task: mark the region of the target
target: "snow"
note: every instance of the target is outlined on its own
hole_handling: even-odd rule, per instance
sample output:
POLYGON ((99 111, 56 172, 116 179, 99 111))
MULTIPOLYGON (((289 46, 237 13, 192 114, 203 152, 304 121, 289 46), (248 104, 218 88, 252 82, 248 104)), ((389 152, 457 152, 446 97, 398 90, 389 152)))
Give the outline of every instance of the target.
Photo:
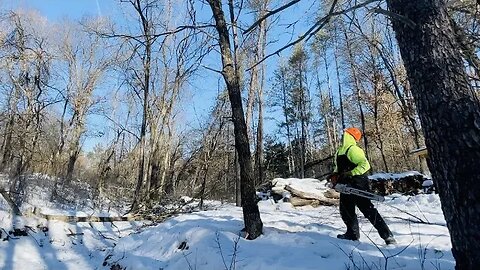
POLYGON ((359 214, 362 233, 361 241, 355 242, 336 239, 336 234, 343 232, 344 227, 337 208, 328 206, 294 208, 288 203, 281 202, 276 204, 271 201, 261 201, 259 205, 264 226, 264 234, 252 242, 237 236, 243 226, 241 209, 232 205, 224 205, 218 209, 179 216, 133 236, 120 239, 113 252, 109 262, 115 262, 127 269, 229 269, 233 259, 237 269, 276 269, 280 270, 305 269, 319 269, 319 265, 327 269, 338 269, 369 267, 373 269, 385 269, 385 261, 382 251, 387 257, 399 253, 401 254, 388 259, 387 269, 421 269, 422 265, 426 269, 454 269, 454 263, 449 236, 441 210, 438 196, 433 194, 412 197, 402 196, 390 196, 386 204, 376 204, 381 214, 385 217, 399 243, 395 246, 386 246, 371 225, 359 214), (432 224, 420 224, 405 221, 413 218, 397 210, 400 209, 411 213, 432 224), (188 249, 180 249, 182 242, 186 242, 188 249))
POLYGON ((423 181, 422 186, 423 187, 429 187, 434 185, 433 181, 429 179, 430 180, 427 180, 423 181))
POLYGON ((376 173, 370 176, 369 177, 370 180, 387 179, 399 179, 404 178, 409 176, 422 175, 424 175, 416 171, 407 171, 409 172, 397 173, 376 173))
MULTIPOLYGON (((370 223, 357 210, 362 233, 360 241, 337 240, 336 235, 345 231, 337 206, 304 207, 296 208, 285 202, 274 203, 272 199, 258 202, 265 233, 255 240, 247 240, 239 236, 243 226, 242 209, 231 204, 221 204, 217 202, 206 202, 211 210, 180 215, 154 226, 145 226, 144 222, 84 223, 67 223, 59 221, 49 221, 35 217, 14 217, 6 211, 8 205, 0 198, 0 227, 7 231, 29 225, 35 232, 29 230, 29 236, 0 242, 0 269, 107 269, 116 264, 127 269, 155 269, 174 270, 195 269, 199 270, 234 269, 251 270, 256 269, 297 270, 323 269, 453 269, 455 264, 451 251, 450 238, 442 212, 439 197, 435 194, 423 194, 414 196, 388 195, 384 203, 374 203, 389 225, 398 242, 396 246, 386 246, 370 223), (48 226, 48 233, 41 232, 39 226, 48 226), (77 236, 66 236, 70 233, 84 233, 77 236), (414 223, 420 219, 430 224, 414 223), (393 256, 386 261, 385 257, 393 256)), ((277 179, 277 185, 295 185, 296 189, 310 191, 326 189, 323 182, 304 179, 277 179)), ((44 212, 82 215, 91 213, 67 208, 56 209, 50 205, 44 212)), ((103 209, 91 209, 96 213, 101 213, 103 209)), ((112 212, 102 212, 107 215, 116 215, 112 212)))
MULTIPOLYGON (((33 229, 28 231, 29 237, 20 236, 16 239, 11 239, 7 241, 0 241, 0 269, 97 269, 102 266, 103 261, 109 250, 111 250, 120 237, 126 236, 139 229, 144 224, 140 222, 92 223, 81 223, 71 224, 59 221, 49 221, 35 217, 19 217, 13 216, 7 211, 8 205, 0 195, 0 228, 2 228, 2 239, 6 239, 6 233, 14 228, 23 228, 27 225, 33 229), (66 236, 70 233, 84 234, 76 236, 66 236), (41 231, 41 227, 49 228, 46 233, 41 231)), ((64 210, 56 211, 50 210, 51 214, 62 214, 64 210)))

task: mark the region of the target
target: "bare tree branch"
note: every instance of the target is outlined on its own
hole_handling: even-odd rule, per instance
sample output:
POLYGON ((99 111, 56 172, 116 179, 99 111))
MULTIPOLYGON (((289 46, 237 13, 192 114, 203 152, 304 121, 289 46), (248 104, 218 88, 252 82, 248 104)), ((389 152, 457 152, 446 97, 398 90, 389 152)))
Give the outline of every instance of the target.
POLYGON ((415 29, 416 25, 414 22, 406 17, 396 13, 377 7, 378 8, 373 8, 371 11, 378 14, 382 14, 393 19, 400 21, 408 25, 409 26, 413 29, 415 29))
POLYGON ((222 71, 215 69, 209 67, 205 65, 201 65, 202 67, 208 70, 221 74, 223 74, 222 71))
POLYGON ((145 41, 141 39, 143 39, 150 38, 155 39, 159 37, 171 35, 179 33, 185 30, 191 29, 198 30, 206 28, 211 28, 215 26, 211 24, 206 24, 204 25, 186 25, 178 26, 177 28, 160 33, 156 34, 146 35, 145 34, 139 35, 113 34, 115 33, 102 33, 95 30, 92 30, 97 34, 105 38, 117 38, 132 39, 141 44, 144 44, 145 41))
POLYGON ((294 0, 274 10, 268 12, 263 16, 260 18, 255 22, 247 29, 242 33, 245 34, 246 34, 253 30, 256 27, 262 22, 271 16, 274 15, 279 12, 288 8, 301 1, 302 0, 294 0))
POLYGON ((307 41, 312 37, 326 25, 331 19, 333 17, 340 15, 345 14, 352 11, 366 6, 372 3, 382 1, 380 0, 368 0, 364 2, 351 7, 340 11, 334 12, 338 0, 334 0, 329 11, 327 15, 326 15, 320 19, 302 35, 295 40, 289 43, 281 48, 270 54, 269 54, 249 68, 245 71, 249 71, 269 58, 273 56, 278 54, 284 50, 297 44, 306 39, 307 41))

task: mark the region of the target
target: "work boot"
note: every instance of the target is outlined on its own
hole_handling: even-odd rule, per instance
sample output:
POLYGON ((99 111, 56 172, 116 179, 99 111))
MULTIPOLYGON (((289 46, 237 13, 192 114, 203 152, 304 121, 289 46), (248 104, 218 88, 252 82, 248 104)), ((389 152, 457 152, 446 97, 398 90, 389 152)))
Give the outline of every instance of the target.
POLYGON ((346 234, 338 234, 337 237, 339 239, 350 240, 354 241, 358 241, 358 238, 350 234, 344 233, 346 234))
POLYGON ((393 236, 389 236, 388 238, 384 239, 386 244, 388 245, 392 245, 397 244, 397 242, 393 236))

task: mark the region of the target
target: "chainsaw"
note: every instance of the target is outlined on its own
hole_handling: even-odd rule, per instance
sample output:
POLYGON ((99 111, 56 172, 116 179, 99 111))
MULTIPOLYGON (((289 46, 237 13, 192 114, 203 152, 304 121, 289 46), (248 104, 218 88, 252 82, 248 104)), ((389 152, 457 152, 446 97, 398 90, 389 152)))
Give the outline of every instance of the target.
POLYGON ((369 192, 359 189, 351 187, 345 184, 337 184, 333 187, 337 192, 345 194, 351 194, 377 201, 383 202, 386 199, 383 196, 369 192))

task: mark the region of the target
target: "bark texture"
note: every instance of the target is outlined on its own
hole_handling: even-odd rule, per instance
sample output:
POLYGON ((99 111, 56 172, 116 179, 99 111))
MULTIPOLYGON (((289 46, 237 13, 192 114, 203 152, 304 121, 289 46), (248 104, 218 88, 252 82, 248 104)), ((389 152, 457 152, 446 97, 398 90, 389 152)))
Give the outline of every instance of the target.
POLYGON ((261 220, 255 193, 251 155, 245 118, 242 103, 239 79, 238 75, 235 71, 235 64, 233 60, 228 31, 222 6, 221 0, 207 0, 210 6, 216 23, 216 29, 219 35, 219 42, 222 61, 223 66, 222 73, 229 95, 229 99, 231 104, 235 138, 235 147, 238 154, 238 160, 240 168, 240 184, 243 213, 246 233, 248 239, 256 239, 262 232, 263 224, 261 220))
POLYGON ((480 202, 480 101, 471 86, 467 76, 459 45, 455 38, 455 32, 446 10, 446 2, 439 0, 420 0, 416 1, 396 0, 387 0, 389 10, 402 16, 402 20, 392 19, 394 28, 420 117, 424 132, 429 155, 429 168, 438 185, 443 210, 451 236, 453 254, 456 260, 456 269, 477 269, 480 264, 480 202), (405 19, 416 24, 406 23, 405 19))

